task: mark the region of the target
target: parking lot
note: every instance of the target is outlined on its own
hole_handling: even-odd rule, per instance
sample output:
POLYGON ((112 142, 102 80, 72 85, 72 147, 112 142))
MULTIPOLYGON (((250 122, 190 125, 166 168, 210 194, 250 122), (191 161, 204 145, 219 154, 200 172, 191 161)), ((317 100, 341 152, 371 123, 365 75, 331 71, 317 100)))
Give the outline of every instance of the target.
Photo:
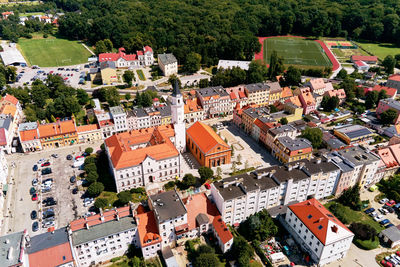
MULTIPOLYGON (((82 197, 84 192, 78 190, 73 194, 74 188, 78 188, 79 180, 75 180, 72 184, 70 180, 73 175, 77 177, 84 171, 72 167, 74 161, 65 159, 70 154, 74 156, 81 155, 87 146, 75 146, 25 155, 12 155, 7 158, 9 164, 15 162, 16 167, 11 169, 11 182, 6 201, 9 207, 1 230, 2 234, 28 229, 29 234, 33 235, 47 231, 49 226, 61 227, 66 226, 70 221, 80 217, 87 213, 89 206, 85 207, 82 197), (42 175, 42 169, 51 168, 51 173, 42 175), (37 214, 37 219, 31 219, 31 212, 36 210, 37 214), (39 230, 33 231, 33 222, 37 222, 39 230), (36 178, 39 181, 33 186, 32 180, 36 178), (49 166, 41 166, 44 162, 49 162, 49 166), (34 172, 33 167, 36 163, 38 170, 34 172), (37 194, 37 200, 32 194, 34 190, 37 194), (59 156, 57 158, 50 156, 55 153, 59 156)), ((100 144, 92 146, 95 150, 99 149, 100 144)))
POLYGON ((385 205, 384 203, 380 203, 374 200, 375 198, 379 193, 377 189, 375 192, 371 192, 367 190, 366 190, 362 192, 361 193, 361 198, 362 200, 369 199, 370 201, 370 206, 375 209, 376 214, 381 216, 379 220, 389 219, 387 220, 389 220, 391 224, 398 225, 400 224, 400 211, 397 211, 398 209, 394 207, 396 205, 391 205, 394 210, 394 212, 386 212, 388 209, 385 208, 386 211, 383 214, 380 209, 382 209, 385 205))

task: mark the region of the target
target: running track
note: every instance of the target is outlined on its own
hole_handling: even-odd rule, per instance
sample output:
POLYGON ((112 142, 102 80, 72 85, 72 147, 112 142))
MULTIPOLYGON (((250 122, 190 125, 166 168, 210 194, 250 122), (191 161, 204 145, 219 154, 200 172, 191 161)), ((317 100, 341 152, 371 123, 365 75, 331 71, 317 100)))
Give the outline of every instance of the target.
MULTIPOLYGON (((332 64, 332 71, 335 71, 340 68, 340 64, 339 63, 334 56, 327 46, 326 47, 325 43, 319 40, 314 40, 321 45, 332 64)), ((285 36, 278 36, 262 37, 258 37, 258 39, 261 45, 261 49, 259 53, 255 54, 254 58, 256 59, 254 60, 264 60, 263 54, 264 54, 263 48, 264 44, 264 40, 268 38, 283 37, 287 37, 300 38, 305 39, 305 37, 300 36, 296 36, 289 35, 285 36)))

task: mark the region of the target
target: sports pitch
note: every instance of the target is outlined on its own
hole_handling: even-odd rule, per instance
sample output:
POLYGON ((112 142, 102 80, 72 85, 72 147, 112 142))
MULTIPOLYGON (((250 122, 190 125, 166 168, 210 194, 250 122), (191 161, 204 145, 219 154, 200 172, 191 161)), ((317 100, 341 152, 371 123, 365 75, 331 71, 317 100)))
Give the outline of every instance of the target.
POLYGON ((318 67, 331 67, 332 63, 331 62, 325 53, 323 49, 318 43, 314 41, 297 38, 290 38, 281 37, 277 38, 268 38, 264 40, 264 60, 268 65, 270 60, 271 55, 274 50, 276 51, 278 55, 284 59, 284 64, 287 65, 313 66, 318 67))
POLYGON ((78 41, 70 41, 65 39, 51 38, 45 39, 20 39, 18 43, 20 49, 23 55, 27 61, 30 65, 37 65, 41 67, 46 67, 65 66, 78 64, 85 63, 91 55, 89 51, 84 48, 78 41))

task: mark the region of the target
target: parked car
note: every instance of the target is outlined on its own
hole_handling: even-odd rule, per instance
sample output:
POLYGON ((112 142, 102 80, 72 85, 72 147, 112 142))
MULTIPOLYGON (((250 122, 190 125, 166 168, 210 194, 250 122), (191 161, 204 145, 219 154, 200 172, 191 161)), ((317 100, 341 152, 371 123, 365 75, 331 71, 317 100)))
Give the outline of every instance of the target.
POLYGON ((369 214, 369 216, 374 217, 378 216, 378 213, 377 212, 373 212, 369 214))
POLYGON ((400 203, 398 203, 392 207, 395 209, 399 209, 400 207, 400 203))
POLYGON ((43 174, 41 175, 45 175, 53 173, 52 172, 51 168, 46 168, 44 169, 43 169, 41 173, 43 174))
POLYGON ((44 162, 46 163, 42 163, 41 166, 42 167, 50 166, 51 165, 50 162, 44 162))
POLYGON ((387 225, 386 224, 385 228, 391 228, 389 227, 395 226, 395 225, 391 223, 387 225))
POLYGON ((32 227, 32 231, 35 232, 39 230, 39 225, 37 221, 35 221, 34 223, 33 221, 32 227))
POLYGON ((391 207, 385 207, 385 210, 386 208, 389 213, 394 213, 394 209, 391 207))
POLYGON ((382 226, 383 225, 390 223, 390 220, 389 219, 385 219, 379 222, 382 226))
POLYGON ((380 221, 385 217, 383 215, 379 215, 375 217, 374 216, 374 220, 378 222, 379 221, 380 221))
POLYGON ((378 209, 378 210, 381 214, 386 215, 387 213, 387 211, 385 209, 381 208, 378 209))
POLYGON ((35 173, 38 169, 38 167, 36 163, 33 167, 33 171, 35 171, 35 173))
POLYGON ((54 210, 50 209, 45 211, 44 211, 42 215, 43 218, 45 219, 50 218, 55 216, 54 210))
POLYGON ((51 191, 51 187, 50 186, 46 186, 42 188, 41 191, 43 193, 47 193, 51 191))
POLYGON ((31 219, 33 220, 37 219, 37 212, 34 210, 33 210, 30 215, 31 219))
POLYGON ((384 205, 386 205, 390 207, 394 206, 396 203, 394 200, 391 200, 389 201, 384 205))
POLYGON ((94 199, 92 198, 85 198, 84 201, 84 205, 85 207, 89 206, 94 203, 94 199))
POLYGON ((388 202, 390 200, 386 198, 384 198, 379 201, 380 204, 384 204, 388 202))
POLYGON ((393 264, 386 260, 381 260, 380 264, 381 262, 381 266, 382 265, 385 267, 393 267, 393 264))
POLYGON ((77 194, 78 192, 78 188, 76 187, 72 190, 72 194, 77 194))
POLYGON ((69 154, 70 155, 67 155, 66 159, 68 160, 72 160, 73 158, 73 156, 69 154))
POLYGON ((373 212, 376 210, 374 208, 370 208, 364 211, 367 215, 368 214, 373 212))
POLYGON ((49 183, 53 183, 54 179, 53 181, 53 178, 48 178, 43 181, 44 184, 49 183))
POLYGON ((76 181, 76 176, 71 176, 70 179, 70 183, 75 183, 76 181))
POLYGON ((32 181, 32 186, 37 186, 38 184, 38 179, 36 178, 35 177, 32 181))
POLYGON ((33 187, 31 187, 30 190, 30 195, 32 195, 36 193, 36 189, 33 187))
POLYGON ((37 193, 34 193, 31 198, 32 198, 32 201, 37 201, 38 199, 37 193))

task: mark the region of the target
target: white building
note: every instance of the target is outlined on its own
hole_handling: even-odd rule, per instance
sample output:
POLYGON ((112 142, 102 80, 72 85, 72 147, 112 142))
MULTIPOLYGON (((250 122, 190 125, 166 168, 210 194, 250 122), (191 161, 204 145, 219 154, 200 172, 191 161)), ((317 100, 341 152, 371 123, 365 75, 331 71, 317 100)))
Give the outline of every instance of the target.
POLYGON ((345 257, 351 245, 354 234, 343 224, 336 218, 321 204, 315 199, 311 199, 300 203, 294 204, 289 206, 286 212, 285 221, 287 229, 299 244, 302 249, 308 253, 313 261, 314 261, 320 266, 336 261, 345 257))
POLYGON ((98 55, 100 63, 108 61, 114 62, 117 68, 139 68, 149 66, 154 64, 153 50, 150 46, 145 46, 142 51, 137 51, 136 54, 126 54, 124 48, 119 48, 118 53, 102 53, 98 55))
POLYGON ((223 69, 230 69, 234 67, 238 67, 239 68, 247 71, 249 68, 249 64, 250 66, 251 61, 247 61, 229 60, 219 60, 218 65, 218 69, 222 68, 223 69))
POLYGON ((230 177, 217 182, 213 183, 211 187, 211 193, 218 209, 226 223, 233 225, 237 225, 253 214, 264 209, 269 209, 281 205, 287 205, 295 201, 303 201, 310 197, 314 197, 320 199, 334 194, 336 185, 340 176, 340 171, 338 167, 328 160, 315 159, 310 161, 304 160, 282 166, 275 166, 268 168, 258 170, 250 174, 246 174, 230 177))
POLYGON ((19 139, 24 153, 42 150, 42 146, 39 137, 38 126, 37 122, 28 122, 26 123, 22 123, 19 125, 18 132, 19 139))
POLYGON ((7 160, 6 160, 4 151, 0 150, 0 185, 3 184, 3 185, 7 183, 8 171, 8 167, 7 160))
POLYGON ((127 119, 127 115, 121 106, 110 107, 110 113, 114 123, 116 132, 122 132, 127 130, 128 128, 127 119))
POLYGON ((183 152, 186 150, 186 134, 184 109, 184 104, 183 97, 179 89, 178 81, 174 86, 172 95, 171 96, 171 121, 174 126, 175 134, 175 146, 181 154, 183 152))
POLYGON ((167 54, 163 53, 165 54, 158 54, 158 63, 159 67, 162 71, 164 75, 165 76, 169 76, 175 74, 175 76, 178 72, 178 64, 177 60, 173 54, 167 54))

